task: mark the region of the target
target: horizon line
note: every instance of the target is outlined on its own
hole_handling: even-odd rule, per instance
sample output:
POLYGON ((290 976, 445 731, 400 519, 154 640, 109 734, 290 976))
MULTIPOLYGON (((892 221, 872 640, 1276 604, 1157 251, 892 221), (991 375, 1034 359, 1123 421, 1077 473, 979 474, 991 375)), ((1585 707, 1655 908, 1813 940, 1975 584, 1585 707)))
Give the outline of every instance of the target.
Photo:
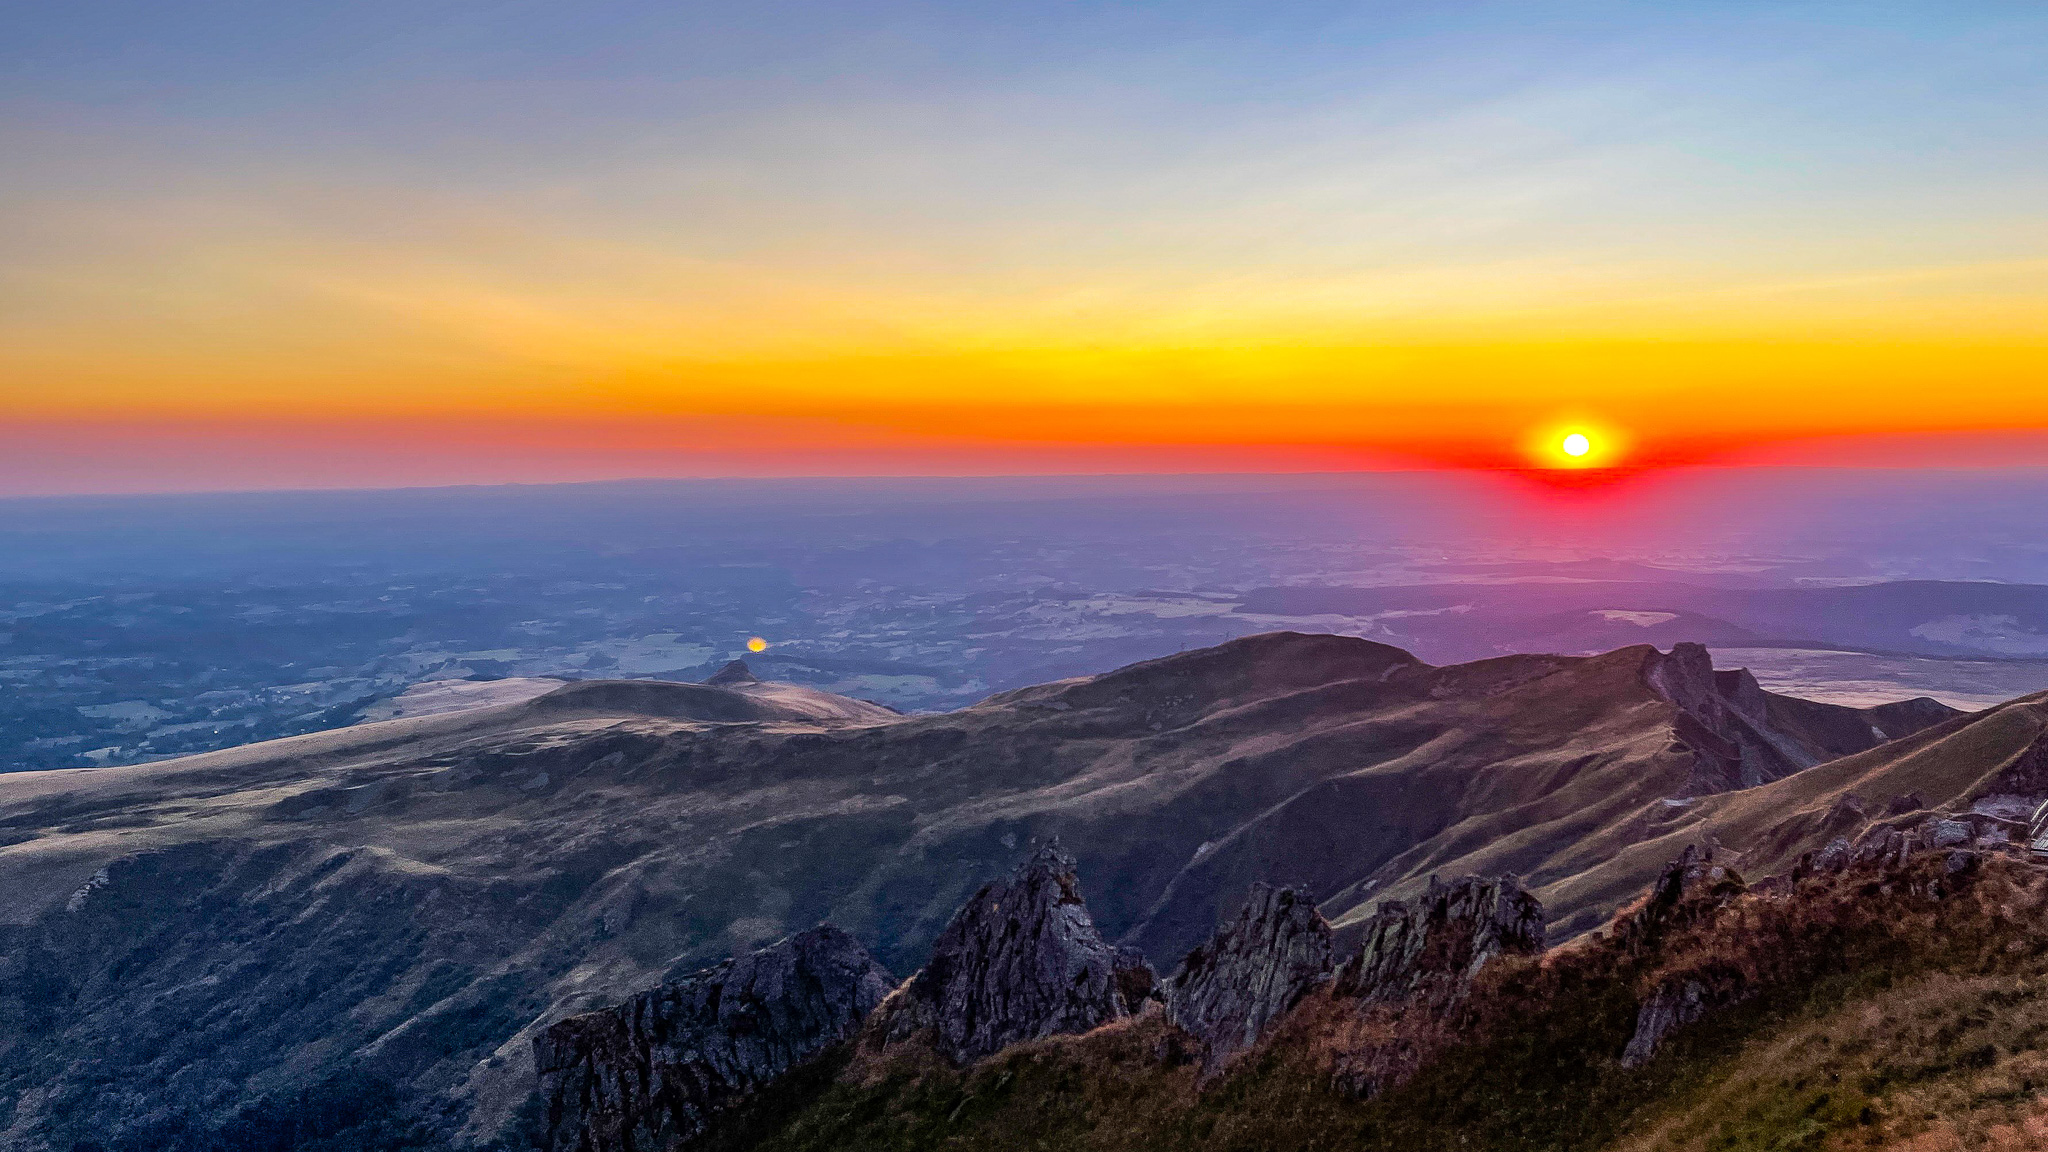
POLYGON ((1466 466, 1280 470, 1226 469, 1207 471, 1100 471, 972 472, 908 471, 893 472, 648 474, 587 479, 489 480, 409 484, 316 484, 269 486, 227 485, 153 489, 89 489, 61 492, 0 492, 0 504, 48 502, 226 496, 270 496, 403 493, 682 484, 790 484, 859 481, 962 481, 983 483, 1069 481, 1279 480, 1330 481, 1367 477, 1518 478, 1549 484, 1615 483, 1637 478, 1746 473, 1859 473, 1943 475, 2038 473, 2048 477, 2048 462, 1971 465, 1956 464, 1792 462, 1744 463, 1678 463, 1652 467, 1588 469, 1466 466))

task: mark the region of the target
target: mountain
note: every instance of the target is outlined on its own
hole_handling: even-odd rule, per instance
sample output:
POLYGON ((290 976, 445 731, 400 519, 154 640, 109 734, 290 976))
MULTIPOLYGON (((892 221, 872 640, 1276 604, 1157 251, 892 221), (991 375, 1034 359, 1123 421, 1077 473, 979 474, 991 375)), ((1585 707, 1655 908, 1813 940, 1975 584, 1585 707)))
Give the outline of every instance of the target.
MULTIPOLYGON (((1854 710, 1772 696, 1740 673, 1715 673, 1704 648, 1635 646, 1593 657, 1517 656, 1435 668, 1398 649, 1351 638, 1278 633, 996 696, 958 712, 919 717, 726 669, 710 684, 580 681, 525 702, 385 722, 129 768, 11 774, 0 782, 0 1145, 31 1150, 304 1147, 320 1132, 350 1132, 356 1146, 486 1146, 535 1121, 533 1037, 554 1020, 611 1005, 828 919, 899 976, 919 968, 954 912, 1034 841, 1059 835, 1088 881, 1094 926, 1167 972, 1264 882, 1312 896, 1348 948, 1382 899, 1425 895, 1432 875, 1517 873, 1546 905, 1559 940, 1596 926, 1655 877, 1677 839, 1776 835, 1788 854, 1827 830, 1785 823, 1788 803, 1833 804, 1816 771, 1868 788, 1917 748, 2004 748, 2012 719, 1963 717, 1928 700, 1854 710), (1775 787, 1781 807, 1751 809, 1741 801, 1775 787)), ((1926 789, 1967 772, 1901 771, 1926 789)))

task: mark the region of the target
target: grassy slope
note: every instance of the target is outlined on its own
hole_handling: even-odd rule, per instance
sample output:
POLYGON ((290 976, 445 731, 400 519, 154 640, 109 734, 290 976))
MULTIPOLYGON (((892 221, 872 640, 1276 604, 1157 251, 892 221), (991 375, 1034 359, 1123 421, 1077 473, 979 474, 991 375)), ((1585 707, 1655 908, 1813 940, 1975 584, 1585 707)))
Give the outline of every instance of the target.
POLYGON ((1612 906, 1627 892, 1638 891, 1665 861, 1675 858, 1686 845, 1718 841, 1737 855, 1738 866, 1753 876, 1787 872, 1802 852, 1820 848, 1836 835, 1856 836, 1864 821, 1831 822, 1828 815, 1845 796, 1858 796, 1872 814, 1881 814, 1892 797, 1916 792, 1930 809, 1960 809, 1991 788, 2000 773, 2038 740, 2048 737, 2048 693, 2041 693, 1948 722, 1866 752, 1837 759, 1756 788, 1704 797, 1652 837, 1627 828, 1608 829, 1579 843, 1577 850, 1590 861, 1584 870, 1541 890, 1548 907, 1612 906))
POLYGON ((1849 875, 1805 881, 1793 900, 1744 897, 1702 926, 1677 931, 1653 952, 1627 952, 1595 940, 1536 962, 1497 962, 1455 1028, 1459 1036, 1405 1086, 1370 1102, 1330 1090, 1331 1057, 1358 1028, 1349 1007, 1311 998, 1269 1043, 1220 1083, 1198 1091, 1191 1067, 1161 1061, 1171 1035, 1156 1018, 1130 1022, 1089 1035, 1021 1046, 964 1073, 905 1058, 886 1065, 835 1066, 763 1103, 720 1143, 720 1150, 1125 1149, 1517 1149, 1767 1149, 1892 1147, 1920 1152, 2000 1146, 2041 1125, 2048 1082, 2048 882, 2032 869, 2002 861, 1942 900, 1910 890, 1939 876, 1939 861, 1923 860, 1910 884, 1849 875), (1763 994, 1683 1030, 1647 1068, 1623 1070, 1616 1059, 1632 1028, 1639 990, 1667 972, 1740 971, 1763 994))

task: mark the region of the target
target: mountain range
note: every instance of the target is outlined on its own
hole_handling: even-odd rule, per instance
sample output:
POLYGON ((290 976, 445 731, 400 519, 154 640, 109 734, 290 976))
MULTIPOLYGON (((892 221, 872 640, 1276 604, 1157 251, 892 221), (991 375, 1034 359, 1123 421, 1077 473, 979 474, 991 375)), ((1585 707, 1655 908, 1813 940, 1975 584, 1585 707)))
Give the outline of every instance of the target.
POLYGON ((899 978, 920 968, 958 908, 1048 837, 1071 853, 1102 936, 1166 971, 1235 915, 1257 884, 1282 884, 1312 900, 1342 949, 1367 937, 1381 903, 1425 896, 1440 876, 1511 875, 1546 907, 1551 942, 1569 943, 1608 923, 1689 846, 1709 848, 1751 875, 1772 874, 1886 821, 1970 811, 2007 821, 2048 791, 2048 694, 1969 714, 1919 699, 1860 710, 1772 695, 1693 644, 1626 647, 1594 657, 1510 656, 1442 667, 1366 640, 1280 632, 996 696, 952 713, 914 716, 807 688, 762 683, 736 665, 703 684, 585 680, 519 703, 393 720, 135 767, 8 774, 0 785, 0 1144, 21 1148, 517 1147, 539 1106, 533 1040, 549 1026, 829 920, 899 978), (320 1139, 267 1135, 280 1115, 320 1139))

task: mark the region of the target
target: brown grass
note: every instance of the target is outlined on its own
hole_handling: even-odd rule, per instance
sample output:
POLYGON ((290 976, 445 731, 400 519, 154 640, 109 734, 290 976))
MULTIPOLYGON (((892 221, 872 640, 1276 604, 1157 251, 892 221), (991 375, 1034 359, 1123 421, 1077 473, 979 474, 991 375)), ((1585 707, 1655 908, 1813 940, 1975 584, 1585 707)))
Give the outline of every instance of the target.
POLYGON ((1178 1034, 1154 1014, 1086 1034, 1020 1045, 965 1071, 907 1057, 784 1099, 751 1147, 795 1150, 976 1149, 989 1152, 1191 1150, 1399 1149, 1403 1152, 1721 1152, 1725 1149, 1903 1152, 2034 1147, 2048 1118, 2048 884, 2029 866, 1993 860, 1976 877, 1947 878, 1938 857, 1922 858, 1904 875, 1841 874, 1803 880, 1789 896, 1748 894, 1691 923, 1682 918, 1648 951, 1596 939, 1542 957, 1489 964, 1469 1002, 1446 1016, 1360 1011, 1323 993, 1308 997, 1264 1042, 1206 1085, 1174 1054, 1178 1034), (1747 988, 1747 998, 1676 1034, 1655 1061, 1635 1071, 1618 1066, 1641 992, 1668 976, 1713 970, 1747 988), (1369 1101, 1340 1089, 1361 1065, 1385 1075, 1386 1092, 1369 1101))

